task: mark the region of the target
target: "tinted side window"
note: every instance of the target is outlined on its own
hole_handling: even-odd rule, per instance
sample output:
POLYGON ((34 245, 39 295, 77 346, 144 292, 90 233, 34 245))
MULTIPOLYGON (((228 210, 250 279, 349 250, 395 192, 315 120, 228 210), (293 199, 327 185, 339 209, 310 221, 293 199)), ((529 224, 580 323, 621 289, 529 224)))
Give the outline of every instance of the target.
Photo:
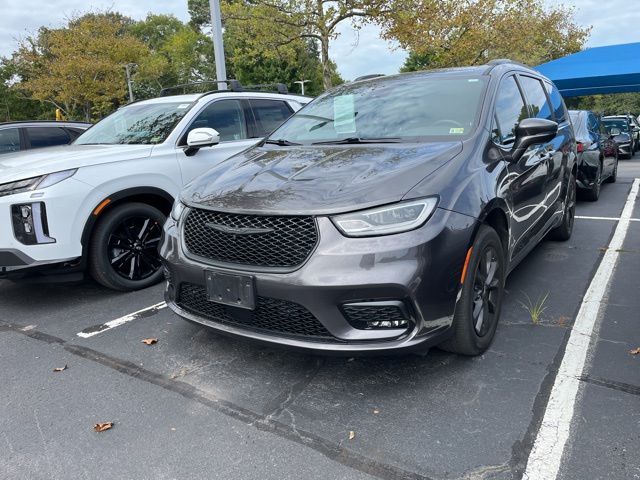
POLYGON ((63 128, 55 127, 28 127, 26 130, 30 143, 31 148, 38 148, 62 145, 68 144, 71 139, 68 133, 63 128))
POLYGON ((292 113, 287 104, 283 101, 273 100, 258 99, 249 101, 256 120, 256 131, 258 137, 263 137, 270 133, 282 124, 292 113))
POLYGON ((554 111, 556 122, 561 123, 567 120, 567 116, 566 109, 562 97, 556 87, 549 84, 545 82, 546 89, 549 94, 551 100, 551 104, 554 111))
POLYGON ((523 119, 528 117, 528 112, 515 79, 511 76, 502 80, 497 95, 495 109, 494 126, 492 130, 492 137, 495 142, 501 144, 508 144, 513 142, 515 138, 515 130, 519 122, 523 119))
POLYGON ((11 128, 9 129, 4 129, 0 130, 0 154, 6 153, 15 152, 20 150, 20 137, 18 128, 11 128))
POLYGON ((85 130, 78 128, 68 127, 66 131, 70 134, 72 141, 79 137, 85 130))
POLYGON ((240 140, 248 138, 245 118, 241 103, 237 100, 218 100, 209 105, 198 115, 189 128, 189 130, 196 128, 214 128, 220 135, 221 141, 229 141, 240 140))
POLYGON ((591 132, 598 133, 599 131, 599 123, 597 119, 593 114, 589 114, 588 125, 588 127, 591 132))
POLYGON ((520 76, 519 79, 532 114, 534 118, 539 118, 553 120, 553 115, 545 91, 541 82, 537 79, 526 76, 520 76))

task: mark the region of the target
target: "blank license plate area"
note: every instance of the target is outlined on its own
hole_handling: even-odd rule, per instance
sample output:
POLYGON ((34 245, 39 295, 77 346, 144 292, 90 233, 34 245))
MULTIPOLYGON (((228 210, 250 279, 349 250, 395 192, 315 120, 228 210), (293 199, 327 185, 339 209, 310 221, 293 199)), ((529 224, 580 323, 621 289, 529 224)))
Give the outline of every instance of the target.
POLYGON ((230 274, 206 271, 206 283, 208 300, 212 302, 246 309, 255 310, 255 305, 254 278, 251 276, 230 274))

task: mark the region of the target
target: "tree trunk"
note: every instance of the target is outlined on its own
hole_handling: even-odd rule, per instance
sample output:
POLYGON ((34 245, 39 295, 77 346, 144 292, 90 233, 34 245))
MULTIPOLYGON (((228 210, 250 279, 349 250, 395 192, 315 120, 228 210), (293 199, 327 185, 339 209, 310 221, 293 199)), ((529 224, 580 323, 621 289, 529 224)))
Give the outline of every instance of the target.
POLYGON ((329 53, 329 40, 328 35, 322 34, 321 47, 321 59, 323 75, 323 85, 325 90, 332 88, 332 67, 330 62, 329 53))

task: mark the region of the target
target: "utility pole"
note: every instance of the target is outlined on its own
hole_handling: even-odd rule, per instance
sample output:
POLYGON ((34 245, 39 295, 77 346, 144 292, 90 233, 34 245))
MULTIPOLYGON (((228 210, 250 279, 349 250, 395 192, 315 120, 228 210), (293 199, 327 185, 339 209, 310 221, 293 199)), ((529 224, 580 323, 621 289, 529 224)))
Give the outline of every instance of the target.
POLYGON ((129 98, 130 102, 134 102, 134 97, 132 87, 131 71, 130 70, 131 67, 137 66, 137 65, 133 63, 129 63, 125 65, 128 89, 129 93, 129 98))
POLYGON ((223 42, 223 35, 221 18, 220 1, 218 0, 209 0, 211 13, 212 37, 214 48, 216 79, 220 81, 218 84, 218 90, 227 90, 226 77, 226 69, 223 42))
POLYGON ((300 84, 301 86, 301 95, 305 96, 305 83, 309 82, 311 80, 303 80, 293 82, 296 84, 300 84))

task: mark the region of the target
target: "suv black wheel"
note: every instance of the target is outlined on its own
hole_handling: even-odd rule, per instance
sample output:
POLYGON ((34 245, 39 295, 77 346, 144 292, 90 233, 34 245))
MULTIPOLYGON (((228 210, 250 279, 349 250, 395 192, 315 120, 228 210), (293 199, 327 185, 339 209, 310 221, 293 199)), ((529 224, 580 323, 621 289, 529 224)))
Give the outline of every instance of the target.
POLYGON ((92 276, 98 283, 115 290, 126 291, 142 289, 159 282, 162 278, 162 267, 158 251, 165 215, 157 209, 149 205, 141 203, 128 203, 116 207, 105 214, 96 227, 91 240, 89 258, 89 269, 92 276))
POLYGON ((617 179, 618 163, 618 154, 616 153, 615 161, 614 166, 613 172, 611 174, 605 181, 605 183, 615 183, 617 179))
POLYGON ((598 201, 601 189, 602 177, 602 163, 598 164, 598 168, 594 182, 591 188, 583 191, 584 198, 589 201, 598 201))
POLYGON ((440 345, 442 349, 459 354, 473 356, 482 354, 490 345, 494 337, 500 313, 503 295, 506 269, 506 263, 504 251, 500 238, 493 228, 483 225, 479 230, 472 247, 472 251, 462 288, 462 293, 455 312, 452 328, 454 333, 453 337, 440 345))
POLYGON ((563 213, 562 222, 560 225, 549 232, 549 238, 553 240, 566 241, 570 239, 572 234, 575 216, 576 196, 576 178, 573 173, 570 177, 566 199, 563 213))

